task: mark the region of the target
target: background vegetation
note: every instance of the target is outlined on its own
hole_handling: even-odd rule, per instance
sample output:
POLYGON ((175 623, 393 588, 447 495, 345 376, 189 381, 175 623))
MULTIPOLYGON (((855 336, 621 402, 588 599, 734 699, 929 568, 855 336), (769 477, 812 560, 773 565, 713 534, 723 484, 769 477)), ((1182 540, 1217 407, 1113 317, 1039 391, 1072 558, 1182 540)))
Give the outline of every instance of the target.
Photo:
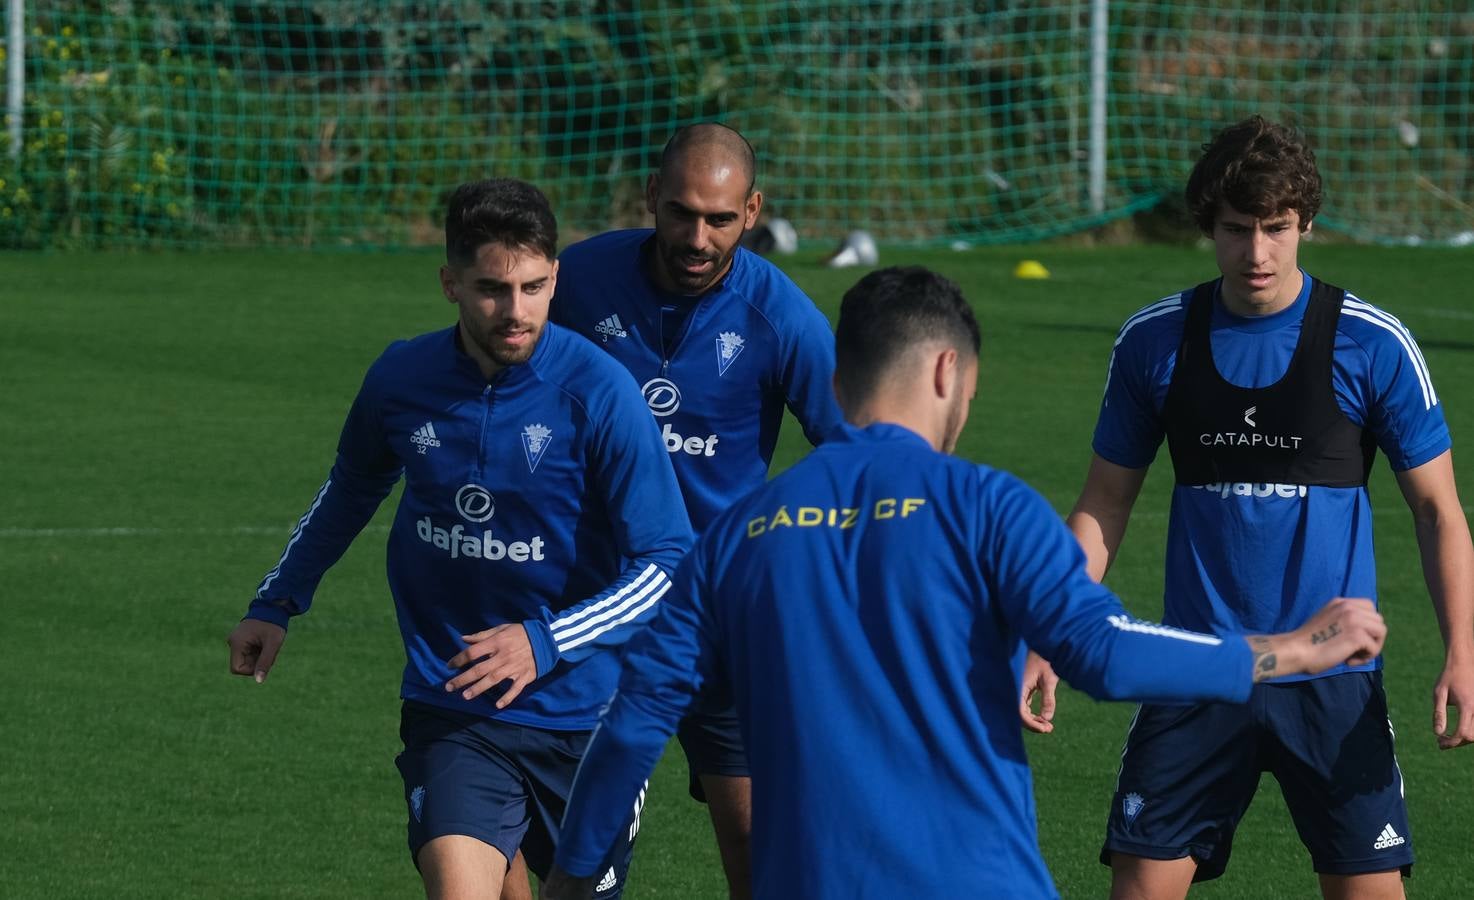
POLYGON ((1474 15, 1455 0, 1235 0, 1229 3, 1114 0, 1110 4, 1107 192, 1103 211, 1092 211, 1088 196, 1089 1, 1079 0, 773 2, 448 0, 49 0, 27 3, 26 94, 21 152, 0 162, 0 248, 88 246, 398 246, 435 241, 442 193, 462 180, 493 173, 528 178, 548 190, 566 227, 587 232, 640 220, 642 181, 674 127, 717 118, 743 129, 758 147, 770 208, 796 222, 802 237, 825 244, 860 226, 888 241, 999 243, 1080 231, 1172 199, 1199 144, 1225 123, 1255 112, 1300 123, 1313 136, 1331 190, 1322 223, 1354 237, 1396 242, 1473 242, 1474 15))

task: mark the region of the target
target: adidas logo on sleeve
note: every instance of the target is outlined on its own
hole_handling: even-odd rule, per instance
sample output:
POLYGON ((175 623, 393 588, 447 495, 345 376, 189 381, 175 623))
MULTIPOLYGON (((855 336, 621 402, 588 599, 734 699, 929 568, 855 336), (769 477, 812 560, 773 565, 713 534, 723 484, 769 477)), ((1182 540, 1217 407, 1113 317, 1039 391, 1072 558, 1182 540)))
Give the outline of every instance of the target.
POLYGON ((441 443, 437 436, 432 423, 428 422, 413 432, 410 438, 411 442, 417 446, 419 454, 424 455, 429 447, 439 448, 441 443))

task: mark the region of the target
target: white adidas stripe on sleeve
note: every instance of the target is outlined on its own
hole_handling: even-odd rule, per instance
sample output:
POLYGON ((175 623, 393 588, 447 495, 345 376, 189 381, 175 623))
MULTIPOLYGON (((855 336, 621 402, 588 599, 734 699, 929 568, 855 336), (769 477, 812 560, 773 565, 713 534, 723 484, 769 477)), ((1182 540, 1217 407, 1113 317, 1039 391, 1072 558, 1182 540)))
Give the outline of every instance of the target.
POLYGON ((1129 331, 1138 325, 1149 320, 1182 310, 1185 294, 1180 293, 1150 304, 1129 317, 1118 332, 1107 367, 1106 381, 1103 393, 1108 391, 1114 368, 1116 351, 1129 331))
POLYGON ((1431 409, 1438 401, 1425 360, 1410 332, 1398 319, 1347 292, 1343 304, 1343 313, 1376 325, 1393 334, 1407 355, 1418 378, 1426 409, 1431 409))
POLYGON ((599 602, 554 618, 549 626, 557 637, 557 632, 567 629, 585 619, 611 606, 619 603, 632 593, 641 590, 643 586, 655 579, 662 579, 666 577, 661 569, 653 563, 647 566, 635 579, 599 602))
POLYGON ((603 610, 599 615, 587 618, 574 625, 554 628, 552 635, 555 641, 562 643, 595 627, 616 619, 616 625, 629 619, 628 611, 633 607, 648 608, 647 598, 654 592, 664 593, 671 583, 661 572, 659 578, 649 580, 639 591, 632 594, 622 595, 623 601, 609 609, 608 599, 596 605, 603 610))
POLYGON ((329 478, 320 489, 309 508, 299 520, 276 566, 267 574, 258 588, 257 595, 258 599, 264 598, 267 589, 278 576, 295 544, 299 539, 305 527, 321 504, 332 483, 329 478))
POLYGON ((1118 333, 1113 346, 1119 346, 1128 332, 1136 326, 1144 322, 1173 312, 1182 308, 1184 295, 1177 294, 1158 301, 1136 312, 1125 321, 1118 333))
MULTIPOLYGON (((559 641, 557 645, 560 654, 591 641, 613 629, 633 621, 654 605, 669 591, 672 586, 668 579, 662 579, 658 586, 653 585, 648 589, 632 598, 623 606, 616 610, 612 611, 610 615, 624 614, 572 640, 559 641)), ((577 632, 566 632, 564 636, 577 632)), ((595 624, 592 620, 589 625, 595 624)))
POLYGON ((1134 619, 1121 615, 1112 615, 1107 618, 1108 622, 1119 630, 1152 635, 1211 646, 1218 646, 1223 642, 1219 637, 1134 619))

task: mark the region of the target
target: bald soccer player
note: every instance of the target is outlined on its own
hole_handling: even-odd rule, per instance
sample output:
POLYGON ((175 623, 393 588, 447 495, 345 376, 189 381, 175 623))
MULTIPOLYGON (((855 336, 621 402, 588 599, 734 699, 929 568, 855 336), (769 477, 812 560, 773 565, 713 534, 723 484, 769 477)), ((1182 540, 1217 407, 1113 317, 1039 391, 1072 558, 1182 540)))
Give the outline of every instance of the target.
MULTIPOLYGON (((739 245, 744 232, 757 222, 764 196, 756 187, 756 158, 743 135, 721 124, 704 123, 679 129, 664 147, 658 171, 648 178, 646 198, 655 228, 614 231, 568 247, 561 256, 559 287, 551 319, 587 337, 633 373, 659 426, 693 524, 698 534, 713 517, 766 480, 785 408, 793 413, 811 444, 818 444, 842 419, 830 388, 834 364, 833 335, 828 322, 806 295, 775 266, 739 245)), ((692 796, 708 803, 732 897, 748 897, 751 781, 734 710, 724 698, 706 697, 683 722, 678 734, 690 766, 692 796)))

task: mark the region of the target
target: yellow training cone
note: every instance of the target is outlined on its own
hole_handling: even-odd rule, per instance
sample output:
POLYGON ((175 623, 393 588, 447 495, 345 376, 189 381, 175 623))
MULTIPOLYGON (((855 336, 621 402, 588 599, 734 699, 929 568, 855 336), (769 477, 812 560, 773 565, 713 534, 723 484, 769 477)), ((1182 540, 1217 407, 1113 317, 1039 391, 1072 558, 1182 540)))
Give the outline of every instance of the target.
POLYGON ((1037 260, 1023 260, 1017 264, 1013 273, 1016 278, 1025 279, 1046 279, 1050 277, 1049 271, 1037 260))

